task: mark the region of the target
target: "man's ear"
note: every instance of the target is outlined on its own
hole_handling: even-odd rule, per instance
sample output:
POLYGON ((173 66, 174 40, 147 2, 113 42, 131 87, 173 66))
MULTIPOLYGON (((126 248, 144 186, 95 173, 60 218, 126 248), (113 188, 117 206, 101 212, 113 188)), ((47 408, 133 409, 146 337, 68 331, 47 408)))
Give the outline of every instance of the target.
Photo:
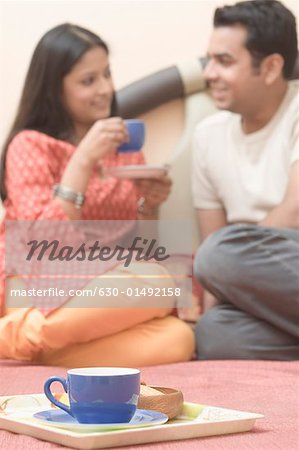
POLYGON ((280 54, 276 53, 275 53, 268 56, 262 61, 261 68, 262 73, 264 77, 265 83, 265 84, 269 86, 273 84, 276 80, 282 76, 284 63, 284 59, 280 54))

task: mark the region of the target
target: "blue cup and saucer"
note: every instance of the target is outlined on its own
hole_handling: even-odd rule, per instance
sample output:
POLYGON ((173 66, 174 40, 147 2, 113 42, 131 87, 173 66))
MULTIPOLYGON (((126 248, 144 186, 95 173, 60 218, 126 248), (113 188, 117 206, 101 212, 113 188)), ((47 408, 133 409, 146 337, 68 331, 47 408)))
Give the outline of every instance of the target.
POLYGON ((44 424, 73 430, 88 431, 131 428, 162 424, 168 420, 168 415, 155 411, 137 409, 137 405, 140 391, 140 373, 139 369, 125 368, 93 367, 95 368, 81 368, 68 370, 66 379, 59 376, 54 376, 47 379, 44 385, 44 392, 49 401, 60 409, 45 410, 36 413, 32 416, 44 424), (68 395, 69 406, 56 399, 52 393, 50 387, 53 382, 60 382, 68 395))

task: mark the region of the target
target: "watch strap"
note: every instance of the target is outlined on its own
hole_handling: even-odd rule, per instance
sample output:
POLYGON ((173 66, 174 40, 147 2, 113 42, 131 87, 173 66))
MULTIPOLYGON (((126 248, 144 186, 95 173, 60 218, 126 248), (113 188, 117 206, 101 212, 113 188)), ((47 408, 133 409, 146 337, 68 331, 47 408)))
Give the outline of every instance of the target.
POLYGON ((85 195, 83 193, 74 191, 74 190, 66 186, 59 184, 55 184, 53 188, 53 193, 54 197, 58 197, 62 199, 70 202, 74 204, 76 208, 76 209, 80 209, 84 203, 85 199, 85 195))

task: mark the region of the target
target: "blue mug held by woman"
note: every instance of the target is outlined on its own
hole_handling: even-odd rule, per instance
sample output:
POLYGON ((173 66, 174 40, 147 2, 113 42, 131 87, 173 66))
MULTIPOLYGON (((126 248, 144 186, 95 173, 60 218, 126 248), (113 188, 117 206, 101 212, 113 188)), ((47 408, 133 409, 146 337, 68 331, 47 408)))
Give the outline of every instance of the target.
POLYGON ((95 367, 93 368, 81 368, 68 370, 67 375, 67 380, 59 376, 54 376, 47 379, 44 385, 44 391, 47 398, 55 405, 65 411, 73 417, 80 423, 90 424, 113 423, 127 423, 131 420, 135 413, 139 396, 140 388, 140 371, 136 369, 126 368, 95 367), (60 382, 65 390, 68 394, 70 407, 56 399, 51 392, 50 387, 53 382, 60 382))
POLYGON ((124 143, 118 147, 117 151, 120 153, 127 152, 135 152, 140 151, 144 143, 145 137, 145 123, 141 120, 129 119, 125 121, 128 131, 129 137, 129 141, 124 143))

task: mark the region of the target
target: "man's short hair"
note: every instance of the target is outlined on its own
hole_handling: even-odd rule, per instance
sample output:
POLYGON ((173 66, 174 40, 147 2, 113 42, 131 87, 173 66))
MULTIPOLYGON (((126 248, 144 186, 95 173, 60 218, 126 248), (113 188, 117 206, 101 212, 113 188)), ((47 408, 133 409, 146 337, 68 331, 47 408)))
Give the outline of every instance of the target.
POLYGON ((254 67, 258 68, 263 58, 271 54, 276 53, 280 54, 284 59, 283 75, 285 79, 289 79, 292 73, 298 53, 297 44, 297 39, 296 20, 291 11, 278 1, 274 0, 251 0, 237 3, 231 6, 226 6, 216 9, 214 17, 214 27, 229 26, 240 24, 246 28, 247 32, 247 38, 245 45, 252 57, 254 67))

